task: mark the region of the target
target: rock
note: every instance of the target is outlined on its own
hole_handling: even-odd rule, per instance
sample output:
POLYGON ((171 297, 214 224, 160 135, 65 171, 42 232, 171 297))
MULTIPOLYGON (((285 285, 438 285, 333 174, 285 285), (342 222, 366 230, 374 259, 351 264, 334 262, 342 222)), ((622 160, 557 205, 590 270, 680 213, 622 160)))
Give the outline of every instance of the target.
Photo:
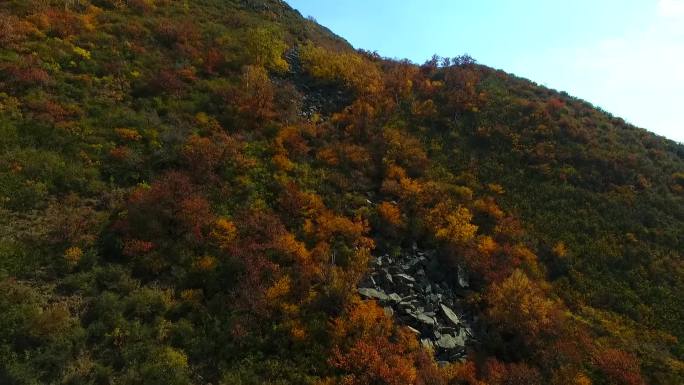
POLYGON ((438 262, 435 252, 419 250, 417 246, 413 251, 405 251, 392 257, 387 254, 373 258, 369 264, 370 272, 361 282, 358 292, 365 299, 371 299, 380 301, 387 316, 394 318, 397 323, 405 326, 415 334, 423 347, 434 351, 438 360, 452 362, 462 359, 465 353, 465 344, 473 338, 466 316, 462 319, 452 310, 457 308, 461 298, 463 283, 468 284, 466 270, 459 270, 459 280, 453 283, 446 281, 445 270, 438 262))
POLYGON ((359 288, 358 291, 360 295, 367 298, 376 299, 381 301, 385 301, 388 300, 388 297, 383 291, 372 288, 359 288))
POLYGON ((458 265, 457 272, 458 284, 463 288, 469 287, 469 284, 467 275, 465 270, 462 266, 458 265))
POLYGON ((411 303, 405 302, 401 302, 399 305, 403 313, 408 314, 412 314, 416 312, 416 310, 415 306, 411 303))
POLYGON ((444 334, 435 342, 435 346, 443 349, 448 350, 459 348, 463 348, 465 345, 463 339, 449 334, 444 334))
POLYGON ((402 297, 400 296, 396 293, 390 293, 388 297, 390 301, 394 302, 395 303, 399 303, 402 301, 402 297))
POLYGON ((408 314, 411 316, 417 321, 422 324, 428 326, 433 326, 437 323, 434 319, 423 313, 414 313, 408 314))
POLYGON ((458 316, 447 306, 443 304, 440 305, 442 312, 442 313, 454 326, 458 326, 460 324, 460 320, 458 316))
POLYGON ((402 297, 402 301, 406 301, 407 302, 416 300, 418 297, 417 295, 413 294, 410 295, 402 297))
POLYGON ((401 274, 395 274, 394 277, 412 283, 416 282, 415 278, 403 273, 399 273, 401 274))

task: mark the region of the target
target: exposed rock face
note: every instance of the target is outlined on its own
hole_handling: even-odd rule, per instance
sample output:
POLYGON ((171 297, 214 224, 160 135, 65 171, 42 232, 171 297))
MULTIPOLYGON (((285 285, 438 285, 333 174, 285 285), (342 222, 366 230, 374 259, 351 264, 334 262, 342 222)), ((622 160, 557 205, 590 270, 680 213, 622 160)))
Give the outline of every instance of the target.
POLYGON ((454 361, 464 358, 466 346, 474 340, 468 317, 459 311, 459 293, 468 286, 467 275, 463 269, 459 269, 456 281, 460 287, 453 287, 444 281, 434 252, 417 250, 414 246, 413 252, 407 252, 396 258, 385 255, 374 258, 371 263, 369 275, 360 285, 359 294, 366 299, 379 301, 388 315, 393 316, 398 322, 407 326, 415 333, 425 347, 434 350, 437 358, 443 361, 454 361))

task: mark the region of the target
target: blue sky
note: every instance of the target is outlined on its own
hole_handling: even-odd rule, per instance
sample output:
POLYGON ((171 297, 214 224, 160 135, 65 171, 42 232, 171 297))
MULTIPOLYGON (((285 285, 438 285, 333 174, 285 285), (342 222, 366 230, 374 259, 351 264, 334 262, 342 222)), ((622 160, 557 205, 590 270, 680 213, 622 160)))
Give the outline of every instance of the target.
POLYGON ((305 16, 311 16, 358 48, 376 51, 383 56, 411 60, 420 64, 434 54, 450 57, 467 53, 483 64, 504 70, 584 99, 636 125, 684 143, 684 0, 584 0, 564 1, 528 0, 286 0, 305 16))

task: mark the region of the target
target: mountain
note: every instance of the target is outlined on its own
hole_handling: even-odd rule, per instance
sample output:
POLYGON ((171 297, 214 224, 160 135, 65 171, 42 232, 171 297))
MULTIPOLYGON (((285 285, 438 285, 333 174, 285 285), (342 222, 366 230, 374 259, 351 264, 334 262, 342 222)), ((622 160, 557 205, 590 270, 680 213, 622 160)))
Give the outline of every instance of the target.
POLYGON ((7 0, 0 3, 0 384, 377 384, 681 384, 684 379, 684 147, 625 122, 575 98, 479 64, 469 57, 435 58, 421 65, 354 50, 347 42, 277 0, 7 0), (458 345, 463 355, 443 355, 458 345))

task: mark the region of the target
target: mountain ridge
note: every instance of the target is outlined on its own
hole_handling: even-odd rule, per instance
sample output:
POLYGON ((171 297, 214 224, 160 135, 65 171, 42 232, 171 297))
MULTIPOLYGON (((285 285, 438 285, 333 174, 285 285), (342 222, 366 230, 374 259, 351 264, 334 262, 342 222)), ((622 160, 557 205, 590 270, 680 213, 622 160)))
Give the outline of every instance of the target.
POLYGON ((0 382, 10 384, 66 383, 78 384, 678 384, 684 376, 684 304, 679 293, 684 292, 684 146, 631 125, 580 100, 476 63, 470 57, 434 58, 420 65, 361 51, 278 0, 128 0, 53 1, 15 0, 0 3, 0 330, 0 382), (476 343, 469 344, 450 362, 435 362, 435 342, 451 347, 461 335, 443 327, 454 319, 454 306, 468 313, 476 343), (420 296, 386 307, 391 289, 417 296, 418 286, 394 286, 393 277, 368 285, 369 274, 383 274, 382 261, 389 261, 405 285, 420 280, 420 296), (422 274, 396 263, 417 250, 432 257, 428 265, 444 282, 425 282, 422 274), (417 330, 405 325, 438 317, 442 326, 417 330), (380 302, 360 298, 358 288, 372 288, 380 302), (426 290, 445 292, 448 312, 426 290))

